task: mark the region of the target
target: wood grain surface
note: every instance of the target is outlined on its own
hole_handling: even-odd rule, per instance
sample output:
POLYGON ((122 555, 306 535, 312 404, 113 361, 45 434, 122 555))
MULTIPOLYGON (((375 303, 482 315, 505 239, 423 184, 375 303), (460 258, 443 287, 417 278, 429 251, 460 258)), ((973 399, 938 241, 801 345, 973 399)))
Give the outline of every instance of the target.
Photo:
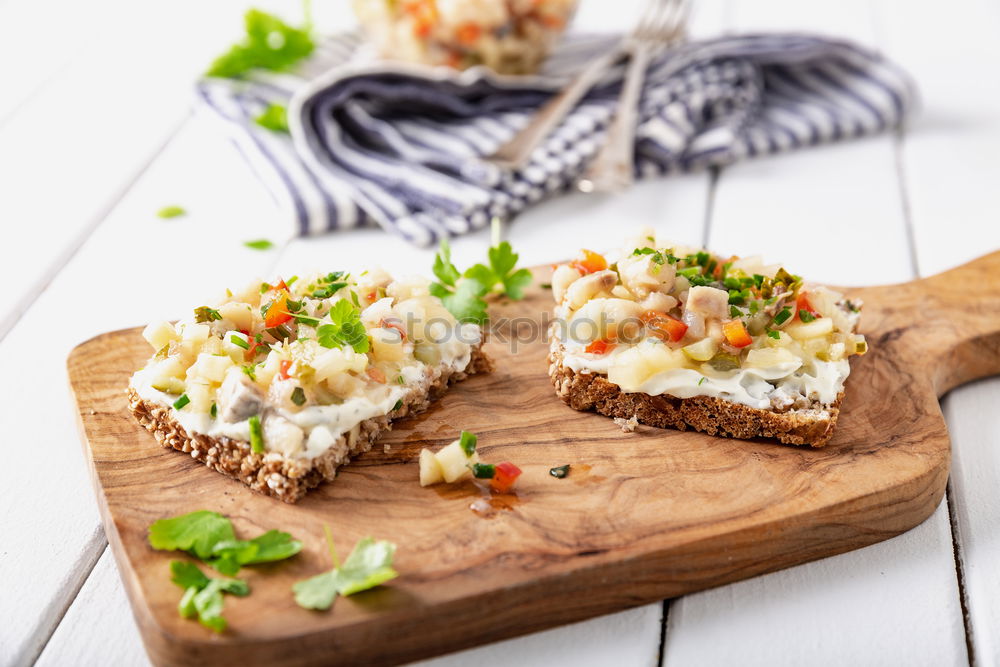
MULTIPOLYGON (((137 328, 105 334, 76 347, 67 363, 104 522, 150 656, 156 664, 391 664, 448 652, 726 583, 868 545, 905 531, 929 516, 944 494, 951 448, 937 398, 958 384, 1000 371, 1000 252, 944 274, 903 285, 847 290, 866 302, 861 325, 873 351, 854 360, 837 432, 828 447, 817 450, 642 427, 628 435, 604 417, 572 411, 555 396, 546 374, 543 316, 550 310, 550 293, 535 287, 524 302, 494 305, 491 310, 497 327, 488 346, 498 370, 457 385, 435 408, 420 417, 400 422, 380 447, 343 469, 339 478, 292 506, 256 494, 175 451, 162 449, 126 412, 125 389, 130 373, 144 363, 149 351, 137 328), (231 516, 241 538, 278 527, 305 541, 303 553, 287 563, 241 571, 253 589, 250 597, 226 599, 230 631, 218 636, 176 614, 180 590, 168 580, 171 555, 153 551, 146 542, 146 528, 154 519, 207 508, 231 516), (365 534, 397 542, 399 579, 372 591, 338 600, 330 612, 308 612, 294 605, 290 584, 329 567, 321 525, 329 524, 342 553, 365 534), (512 460, 524 469, 517 497, 498 502, 486 518, 468 509, 479 494, 471 487, 421 487, 416 483, 418 450, 448 443, 462 429, 477 432, 484 460, 512 460), (547 470, 568 463, 575 467, 568 479, 554 479, 547 470), (518 329, 522 343, 502 341, 518 329)), ((547 281, 547 270, 537 270, 538 282, 547 281)))

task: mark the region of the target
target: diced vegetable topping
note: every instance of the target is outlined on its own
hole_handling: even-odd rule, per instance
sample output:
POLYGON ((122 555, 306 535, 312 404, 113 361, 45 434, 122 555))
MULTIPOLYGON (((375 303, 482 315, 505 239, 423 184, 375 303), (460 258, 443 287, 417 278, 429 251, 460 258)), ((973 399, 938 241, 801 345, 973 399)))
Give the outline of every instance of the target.
POLYGON ((603 256, 590 250, 583 249, 581 252, 582 258, 577 260, 570 265, 579 271, 583 274, 593 273, 607 269, 608 265, 607 262, 603 256))
POLYGON ((570 466, 571 465, 567 464, 562 466, 554 467, 549 470, 549 474, 553 477, 558 479, 562 479, 568 476, 570 470, 570 466))
POLYGON ((731 320, 723 324, 723 329, 727 342, 734 347, 741 348, 750 345, 753 341, 745 326, 741 320, 731 320))
POLYGON ((491 487, 496 491, 500 493, 507 493, 514 485, 518 477, 522 474, 522 470, 512 463, 508 462, 503 462, 496 465, 494 473, 491 482, 491 487))
POLYGON ((587 346, 584 351, 587 353, 602 355, 607 353, 614 349, 616 344, 602 339, 594 341, 587 346))

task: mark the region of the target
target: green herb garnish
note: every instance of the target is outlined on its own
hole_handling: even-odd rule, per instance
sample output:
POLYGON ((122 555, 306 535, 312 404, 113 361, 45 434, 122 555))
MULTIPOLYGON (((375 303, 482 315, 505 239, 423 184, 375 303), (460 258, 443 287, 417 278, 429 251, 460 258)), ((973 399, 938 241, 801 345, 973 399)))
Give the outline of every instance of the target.
POLYGON ((460 446, 465 453, 467 457, 471 457, 475 453, 477 445, 478 436, 466 431, 462 431, 460 437, 460 446))
POLYGON ((475 478, 480 479, 491 479, 495 476, 496 468, 495 464, 489 464, 475 463, 471 465, 471 470, 475 478))
POLYGON ((324 526, 326 532, 329 549, 334 565, 333 569, 292 585, 295 601, 303 608, 317 610, 326 610, 331 607, 337 595, 348 595, 370 589, 398 576, 392 565, 393 558, 396 548, 393 543, 368 537, 359 540, 343 564, 339 563, 328 527, 324 526))
POLYGON ((320 325, 317 330, 317 341, 323 346, 329 348, 341 348, 348 346, 358 353, 368 353, 370 343, 367 332, 360 318, 360 310, 345 299, 341 299, 334 304, 328 315, 332 323, 320 325))
POLYGON ((391 411, 396 411, 400 409, 402 407, 403 403, 402 399, 398 399, 391 411))
POLYGON ((767 335, 771 338, 776 340, 780 340, 781 336, 780 332, 779 332, 775 330, 768 330, 767 335))
POLYGON ((213 62, 206 74, 209 76, 231 78, 239 77, 256 68, 278 71, 287 70, 312 53, 314 49, 314 43, 307 30, 292 27, 276 17, 256 9, 249 9, 244 16, 246 36, 213 62))
POLYGON ((213 402, 210 409, 210 415, 213 419, 217 417, 218 407, 217 409, 217 404, 213 402))
POLYGON ((774 316, 774 320, 775 324, 780 325, 786 321, 792 316, 791 309, 786 306, 779 312, 774 316))
POLYGON ((568 476, 570 469, 570 464, 560 466, 551 468, 549 471, 550 475, 558 479, 562 479, 568 476))
POLYGON ((173 408, 177 410, 181 409, 190 403, 189 397, 184 392, 173 404, 173 408))
POLYGON ((817 317, 805 309, 799 309, 799 316, 802 322, 807 323, 814 321, 817 317))
POLYGON ((730 314, 732 318, 736 319, 742 317, 743 314, 741 310, 732 304, 730 307, 730 314))
POLYGON ((164 219, 170 219, 186 215, 186 210, 182 207, 174 205, 161 208, 157 213, 157 217, 164 219))
POLYGON ((250 349, 249 343, 240 336, 231 333, 230 338, 230 342, 233 344, 246 350, 250 349))
POLYGON ((202 306, 194 309, 195 319, 197 323, 201 323, 221 320, 222 317, 219 311, 206 306, 202 306))
POLYGON ((213 548, 219 541, 235 539, 235 534, 230 521, 219 513, 204 510, 200 510, 176 517, 159 520, 150 525, 148 538, 150 545, 156 550, 179 550, 186 551, 203 560, 211 558, 213 548))
POLYGON ((270 240, 264 239, 259 239, 257 240, 245 241, 244 246, 251 249, 262 251, 271 249, 274 245, 270 240))
POLYGON ((256 381, 255 365, 245 365, 240 367, 244 374, 248 376, 251 380, 256 381))
POLYGON ((178 605, 178 613, 185 618, 191 618, 197 616, 200 623, 216 632, 223 632, 228 625, 222 615, 223 605, 223 592, 243 597, 249 594, 249 587, 245 581, 236 579, 219 579, 209 578, 193 563, 175 560, 171 562, 171 580, 186 591, 178 605))
POLYGON ((275 132, 289 133, 289 128, 287 118, 287 110, 284 105, 276 104, 270 104, 262 113, 254 118, 255 123, 260 126, 275 132))
POLYGON ((249 418, 249 432, 251 449, 255 453, 264 453, 264 448, 263 431, 259 415, 254 415, 249 418))
POLYGON ((297 406, 302 406, 306 401, 306 397, 303 388, 300 386, 296 386, 293 390, 290 397, 292 402, 297 406))

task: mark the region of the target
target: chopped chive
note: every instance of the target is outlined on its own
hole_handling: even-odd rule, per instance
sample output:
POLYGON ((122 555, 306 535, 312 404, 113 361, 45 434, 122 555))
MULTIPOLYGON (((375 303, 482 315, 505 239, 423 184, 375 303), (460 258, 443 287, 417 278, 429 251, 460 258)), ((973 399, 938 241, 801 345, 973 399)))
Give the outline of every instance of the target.
POLYGON ((302 406, 306 401, 306 397, 303 388, 298 386, 293 389, 291 396, 291 401, 297 406, 302 406))
POLYGON ((477 444, 477 436, 467 431, 462 431, 460 437, 460 446, 465 453, 467 457, 471 457, 475 453, 477 444))
POLYGON ((256 381, 255 369, 253 365, 247 365, 241 367, 242 372, 248 376, 251 380, 256 381))
POLYGON ((799 309, 799 316, 802 322, 807 323, 814 321, 817 317, 808 311, 804 309, 799 309))
POLYGON ((173 404, 174 409, 179 410, 181 409, 190 403, 190 400, 186 393, 180 396, 173 404))
POLYGON ((549 471, 550 475, 558 479, 562 479, 568 476, 570 469, 570 464, 560 466, 551 468, 549 471))
POLYGON ((262 295, 263 294, 270 290, 272 286, 268 283, 266 282, 262 282, 260 286, 259 291, 262 295))
POLYGON ((471 467, 474 477, 478 479, 492 479, 495 475, 496 470, 495 465, 491 464, 474 463, 471 467))
POLYGON ((230 339, 231 343, 246 350, 250 349, 249 343, 241 337, 235 334, 231 334, 230 339))
POLYGON ((791 311, 789 307, 785 307, 774 316, 774 322, 778 325, 782 324, 789 319, 792 315, 791 311))
POLYGON ((254 415, 249 418, 249 427, 251 448, 254 453, 262 453, 264 449, 263 432, 259 415, 254 415))
POLYGON ((767 335, 771 338, 776 340, 780 340, 781 336, 780 332, 779 332, 775 330, 769 330, 768 332, 767 330, 767 335))
POLYGON ((286 286, 290 287, 300 278, 296 275, 293 275, 292 277, 286 280, 286 286))
POLYGON ((201 323, 214 321, 223 319, 220 312, 207 306, 203 306, 194 309, 195 319, 197 323, 201 323))
POLYGON ((217 404, 213 402, 210 409, 210 415, 213 419, 217 417, 218 407, 217 409, 217 404))
POLYGON ((400 385, 404 385, 405 384, 405 380, 402 375, 400 375, 396 377, 396 383, 400 385))
POLYGON ((731 317, 735 319, 740 317, 744 314, 734 305, 730 305, 730 313, 731 317))
POLYGON ((760 274, 753 274, 752 278, 755 286, 759 289, 761 288, 764 280, 764 276, 760 274))
POLYGON ((392 410, 392 411, 396 411, 400 409, 402 407, 403 403, 402 399, 399 399, 395 404, 392 410))
POLYGON ((702 377, 697 384, 700 386, 708 379, 706 377, 702 377))
POLYGON ((541 283, 540 286, 543 289, 552 289, 552 287, 551 283, 541 283))

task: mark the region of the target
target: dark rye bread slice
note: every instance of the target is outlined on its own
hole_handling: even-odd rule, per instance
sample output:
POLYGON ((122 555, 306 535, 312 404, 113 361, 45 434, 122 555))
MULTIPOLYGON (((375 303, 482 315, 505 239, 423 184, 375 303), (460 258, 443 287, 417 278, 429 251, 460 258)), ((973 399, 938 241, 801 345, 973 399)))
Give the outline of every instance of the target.
POLYGON ((380 436, 391 429, 392 420, 423 411, 452 384, 477 373, 490 372, 493 368, 492 363, 479 346, 473 349, 470 362, 464 371, 447 371, 428 379, 424 385, 414 387, 404 396, 402 405, 388 415, 379 416, 361 422, 356 434, 346 433, 325 452, 312 459, 287 458, 278 452, 254 453, 248 442, 187 432, 171 414, 170 406, 144 400, 129 386, 128 393, 130 411, 143 427, 150 431, 161 446, 182 451, 211 468, 242 482, 254 490, 289 503, 296 503, 311 489, 326 481, 333 481, 338 468, 353 457, 368 451, 380 436))
POLYGON ((560 398, 571 407, 580 411, 594 411, 607 416, 628 419, 634 417, 641 423, 661 428, 691 429, 712 435, 744 439, 759 437, 776 439, 787 444, 821 447, 827 444, 834 431, 844 393, 840 392, 833 404, 828 406, 816 403, 805 409, 793 409, 783 412, 759 409, 713 397, 699 396, 689 398, 624 392, 603 375, 577 372, 562 364, 562 343, 552 335, 549 359, 549 374, 560 398))

